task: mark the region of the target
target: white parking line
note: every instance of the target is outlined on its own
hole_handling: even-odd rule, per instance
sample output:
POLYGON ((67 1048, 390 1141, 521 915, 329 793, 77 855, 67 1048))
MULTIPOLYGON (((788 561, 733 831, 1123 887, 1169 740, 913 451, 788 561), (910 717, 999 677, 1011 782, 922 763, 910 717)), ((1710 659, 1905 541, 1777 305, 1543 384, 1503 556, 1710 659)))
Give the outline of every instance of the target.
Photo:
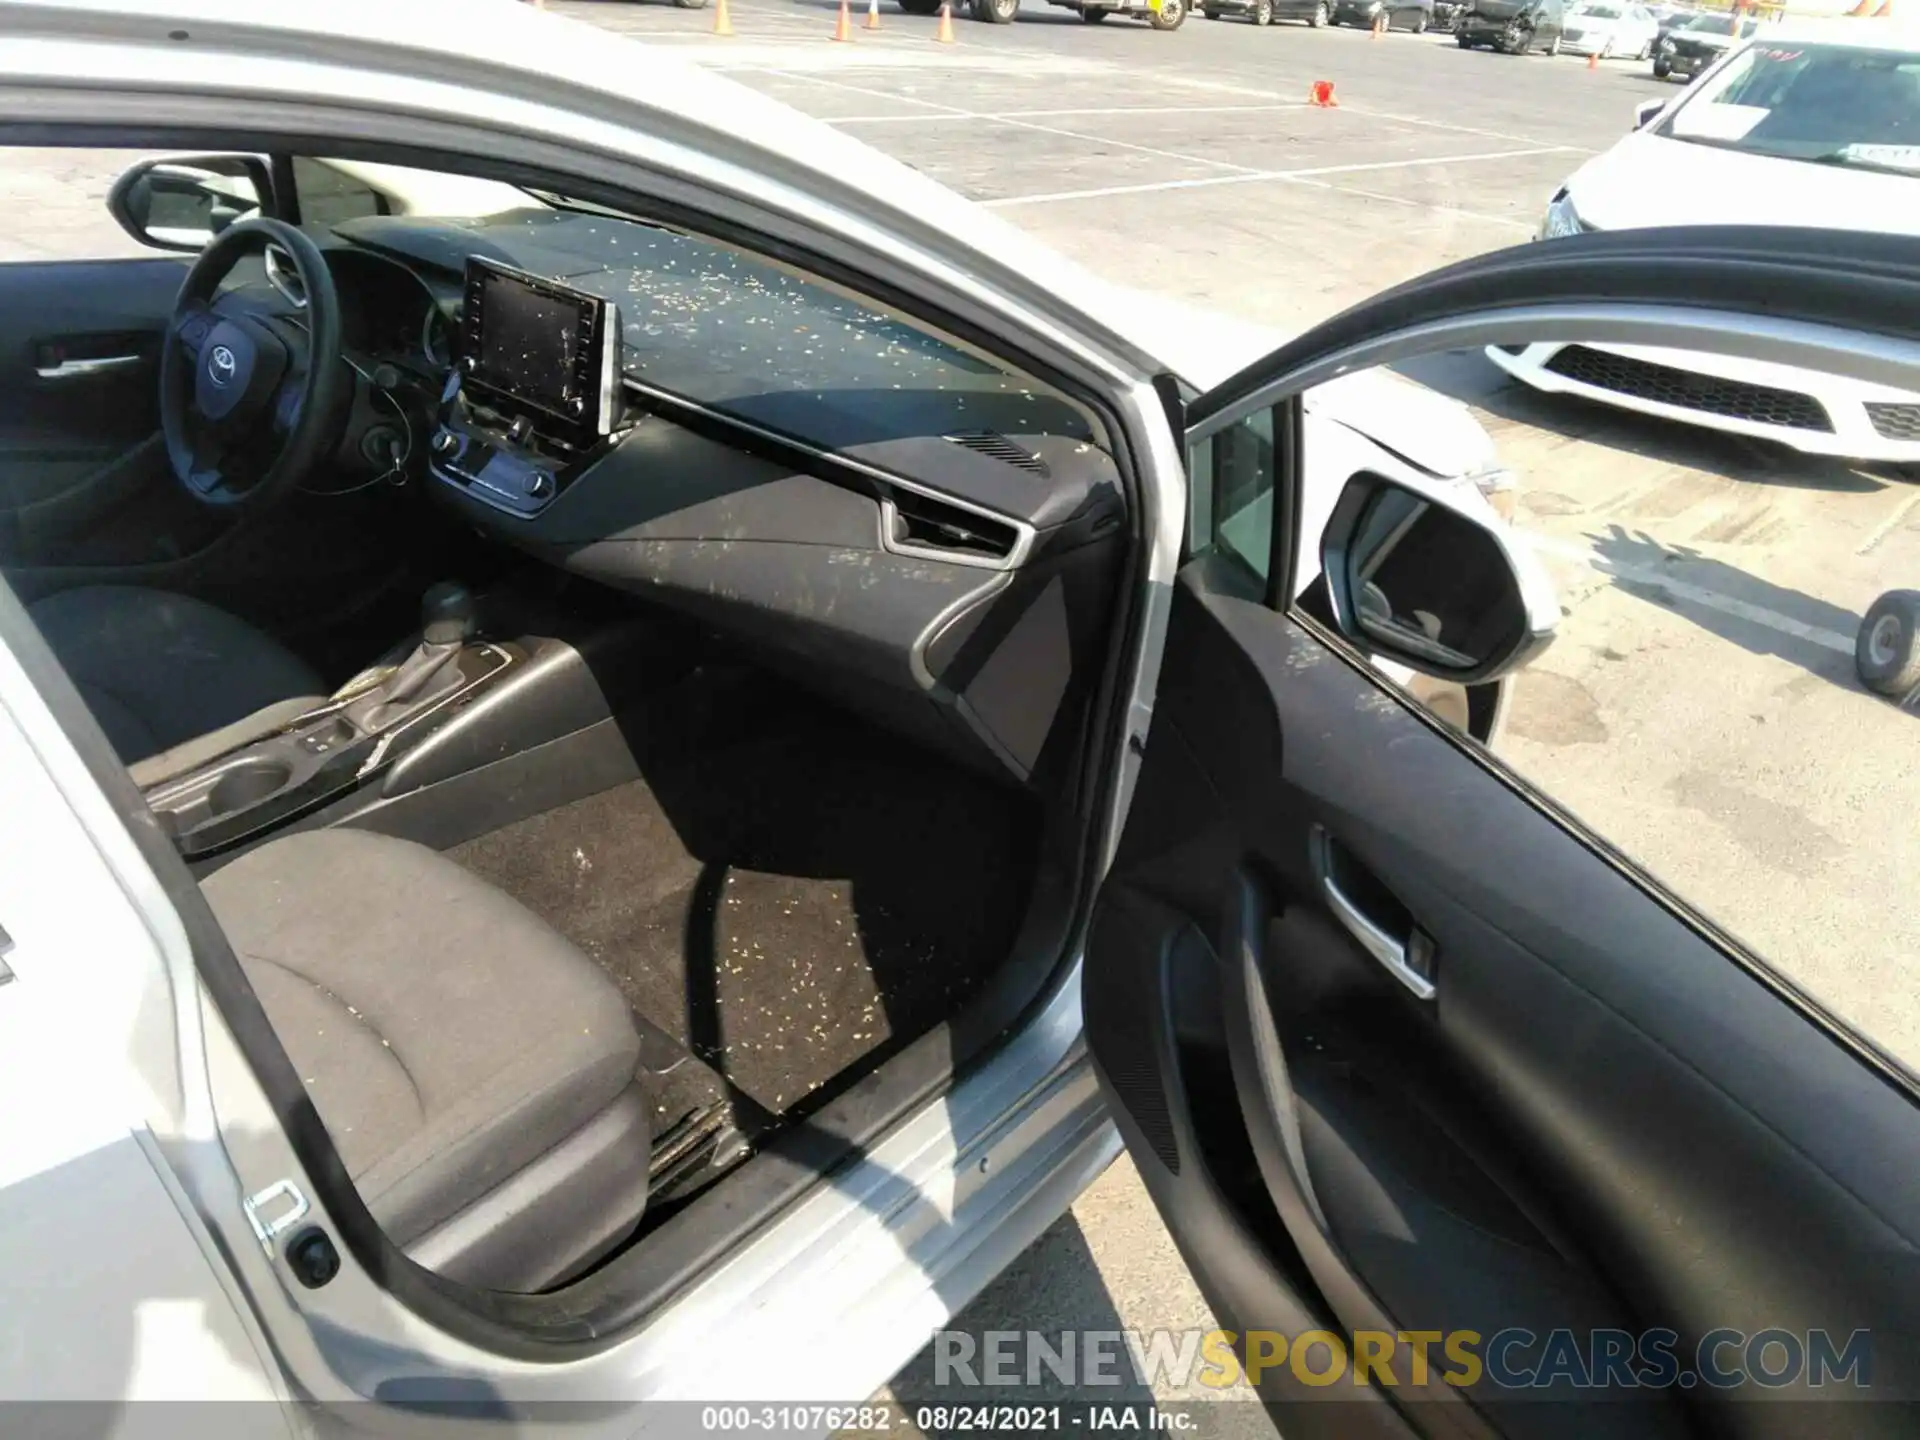
POLYGON ((979 202, 990 208, 1104 198, 1224 185, 1309 179, 1329 175, 1499 160, 1565 152, 1573 147, 1549 146, 1505 151, 1403 159, 1283 170, 1252 171, 1248 173, 1090 188, 997 198, 979 202))
POLYGON ((1675 598, 1723 613, 1851 657, 1855 651, 1855 637, 1822 627, 1810 625, 1769 608, 1747 602, 1712 589, 1688 583, 1662 571, 1608 560, 1589 548, 1561 538, 1521 528, 1515 532, 1536 550, 1577 563, 1606 575, 1670 594, 1675 598))
POLYGON ((1390 194, 1358 187, 1334 184, 1326 180, 1292 176, 1291 183, 1328 190, 1343 194, 1451 215, 1481 223, 1510 228, 1529 235, 1537 229, 1537 222, 1521 220, 1506 216, 1498 216, 1428 200, 1390 194))
MULTIPOLYGON (((1257 113, 1267 113, 1308 108, 1306 101, 1242 105, 1192 106, 1127 106, 1083 107, 1005 112, 972 112, 975 118, 1004 121, 1110 116, 1199 115, 1257 113)), ((827 122, 838 125, 855 124, 926 123, 948 117, 938 114, 905 114, 833 117, 827 122)))

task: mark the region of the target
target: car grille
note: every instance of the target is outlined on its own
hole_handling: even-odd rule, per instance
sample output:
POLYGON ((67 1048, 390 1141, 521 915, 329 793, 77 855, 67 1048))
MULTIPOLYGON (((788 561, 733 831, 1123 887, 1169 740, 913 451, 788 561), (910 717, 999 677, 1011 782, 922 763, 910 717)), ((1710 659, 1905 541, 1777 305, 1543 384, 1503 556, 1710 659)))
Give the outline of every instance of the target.
POLYGON ((1866 402, 1865 407, 1869 420, 1878 434, 1887 439, 1920 442, 1920 403, 1900 402, 1866 402))
POLYGON ((1788 390, 1696 373, 1577 345, 1563 347, 1546 363, 1548 369, 1582 383, 1648 401, 1697 410, 1754 423, 1831 433, 1834 425, 1824 408, 1814 397, 1788 390))

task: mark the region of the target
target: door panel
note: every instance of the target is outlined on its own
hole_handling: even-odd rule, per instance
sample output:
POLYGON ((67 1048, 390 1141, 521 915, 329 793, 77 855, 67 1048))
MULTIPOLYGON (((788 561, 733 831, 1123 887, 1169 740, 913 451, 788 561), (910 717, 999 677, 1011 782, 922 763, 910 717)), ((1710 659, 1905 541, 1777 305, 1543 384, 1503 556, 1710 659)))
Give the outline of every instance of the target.
MULTIPOLYGON (((1920 1396, 1920 1107, 1913 1073, 1856 1032, 1884 1033, 1827 961, 1880 939, 1851 933, 1864 892, 1798 911, 1796 932, 1762 925, 1769 881, 1698 871, 1733 842, 1793 853, 1797 809, 1750 805, 1738 836, 1692 792, 1618 773, 1605 788, 1607 822, 1651 816, 1631 847, 1658 882, 1538 787, 1535 772, 1591 781, 1592 765, 1549 762, 1621 725, 1718 746, 1716 705, 1765 740, 1717 795, 1856 791, 1865 779, 1821 762, 1788 727, 1842 714, 1880 786, 1904 782, 1905 719, 1828 666, 1838 611, 1817 609, 1817 583, 1874 552, 1852 536, 1882 524, 1877 472, 1827 459, 1861 403, 1884 417, 1920 395, 1920 346, 1894 327, 1920 262, 1875 240, 1829 236, 1827 258, 1799 255, 1805 237, 1742 242, 1695 266, 1697 233, 1585 240, 1472 262, 1344 316, 1197 404, 1195 552, 1175 582, 1158 697, 1127 828, 1096 906, 1085 981, 1088 1041, 1142 1176, 1221 1322, 1235 1330, 1286 1435, 1755 1436, 1915 1434, 1920 1396), (1527 525, 1576 516, 1560 533, 1488 524, 1517 553, 1572 556, 1561 615, 1589 606, 1603 630, 1580 658, 1626 670, 1635 649, 1681 657, 1638 672, 1640 710, 1598 711, 1528 741, 1525 775, 1429 712, 1336 629, 1318 560, 1353 591, 1354 571, 1284 517, 1335 513, 1305 385, 1386 359, 1411 374, 1419 337, 1450 363, 1420 372, 1437 384, 1471 371, 1479 413, 1499 417, 1502 447, 1566 404, 1579 441, 1550 434, 1555 491, 1527 525), (1673 431, 1690 405, 1742 438, 1813 415, 1810 469, 1699 473, 1705 443, 1673 431), (1619 561, 1622 528, 1582 502, 1583 483, 1669 518, 1697 500, 1700 552, 1679 546, 1661 573, 1619 561), (1270 496, 1221 460, 1228 428, 1260 440, 1283 412, 1307 418, 1270 496), (1618 440, 1561 391, 1577 371, 1661 419, 1618 440), (1769 936, 1764 960, 1668 889, 1676 878, 1742 932, 1769 936), (1675 625, 1726 638, 1709 669, 1675 625), (1501 389, 1534 366, 1547 403, 1501 389), (1790 276, 1802 328, 1775 325, 1790 276), (1758 556, 1808 589, 1763 583, 1758 556), (1633 486, 1626 462, 1650 464, 1654 488, 1633 486), (1619 349, 1582 349, 1576 323, 1619 349)), ((1873 869, 1823 831, 1825 876, 1857 890, 1873 869)), ((1446 617, 1408 611, 1447 645, 1446 617)))
POLYGON ((0 266, 0 563, 44 563, 82 536, 90 554, 109 564, 117 554, 155 558, 154 534, 164 534, 182 510, 156 443, 158 342, 187 265, 180 259, 20 262, 0 266))
MULTIPOLYGON (((1113 1004, 1089 996, 1089 1039, 1144 1148, 1142 1174, 1177 1214, 1182 1202, 1168 1183, 1211 1166, 1204 1143, 1177 1122, 1223 1097, 1189 1090, 1181 1051, 1227 1050, 1242 1105, 1263 1185, 1283 1211, 1291 1166, 1271 1086, 1249 1085, 1266 1013, 1289 1068, 1303 1161, 1331 1243, 1317 1266, 1296 1222, 1264 1233, 1243 1218, 1276 1278, 1297 1255, 1330 1319, 1345 1328, 1498 1330, 1507 1326, 1678 1330, 1683 1352, 1713 1329, 1874 1332, 1874 1388, 1909 1387, 1910 1358, 1889 1337, 1913 1331, 1920 1185, 1908 1163, 1920 1135, 1909 1100, 1637 886, 1302 625, 1265 608, 1259 583, 1226 558, 1203 557, 1181 575, 1170 625, 1162 696, 1128 833, 1104 894, 1094 953, 1122 926, 1160 969, 1161 1014, 1116 1026, 1113 1004), (1353 940, 1326 907, 1309 840, 1323 824, 1435 939, 1437 1002, 1417 1001, 1353 940), (1152 1050, 1169 1056, 1156 1103, 1147 1078, 1113 1073, 1108 1055, 1137 1054, 1150 1024, 1152 1050), (1196 986, 1217 992, 1216 1028, 1182 1023, 1174 998, 1196 986)), ((1247 1258, 1185 1239, 1203 1289, 1248 1328, 1287 1328, 1212 1291, 1247 1258)), ((1664 1394, 1647 1406, 1595 1405, 1582 1433, 1657 1434, 1674 1423, 1664 1394)), ((1572 1433, 1532 1397, 1508 1404, 1499 1434, 1572 1433)), ((1743 1406, 1740 1434, 1799 1434, 1797 1406, 1743 1406)), ((1899 1433, 1912 1417, 1866 1405, 1853 1433, 1899 1433)))

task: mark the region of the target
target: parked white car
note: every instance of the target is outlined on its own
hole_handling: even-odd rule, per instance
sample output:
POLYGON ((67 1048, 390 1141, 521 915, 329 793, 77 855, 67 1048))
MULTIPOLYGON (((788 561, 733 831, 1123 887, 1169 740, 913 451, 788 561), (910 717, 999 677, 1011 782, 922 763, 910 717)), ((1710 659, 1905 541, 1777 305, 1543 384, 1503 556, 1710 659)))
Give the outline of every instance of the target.
POLYGON ((1782 1333, 1818 1362, 1793 1399, 1904 1398, 1920 1200, 1909 1180, 1920 1114, 1889 1062, 1367 662, 1370 655, 1483 697, 1542 650, 1560 619, 1553 587, 1474 479, 1489 454, 1460 411, 1367 371, 1591 322, 1638 345, 1766 343, 1799 363, 1898 377, 1920 366, 1854 343, 1919 335, 1920 247, 1883 263, 1750 229, 1732 238, 1789 282, 1758 296, 1724 249, 1678 234, 1657 287, 1614 237, 1491 255, 1397 288, 1217 379, 1182 379, 1105 286, 927 178, 720 76, 533 7, 476 0, 350 0, 234 11, 230 0, 0 2, 0 145, 136 149, 108 204, 149 257, 0 265, 0 456, 62 500, 6 532, 0 663, 0 1401, 91 1402, 21 1422, 147 1436, 182 1419, 153 1400, 245 1401, 186 1419, 196 1433, 603 1436, 1103 1428, 1059 1405, 981 1410, 969 1385, 903 1418, 862 1404, 1125 1149, 1287 1437, 1564 1433, 1617 1437, 1775 1433, 1782 1333), (1559 1344, 1514 1384, 1516 1345, 1454 1362, 1516 1316, 1657 1356, 1597 1402, 1559 1344), (1344 1349, 1352 1330, 1358 1383, 1275 1355, 1344 1349), (413 621, 409 579, 458 562, 475 585, 434 584, 413 621), (1726 1372, 1727 1325, 1751 1334, 1751 1380, 1726 1372), (125 549, 82 570, 62 561, 108 534, 125 549))
POLYGON ((1561 40, 1562 49, 1575 54, 1592 54, 1604 59, 1624 56, 1643 61, 1650 56, 1660 28, 1660 21, 1648 7, 1615 0, 1590 0, 1567 10, 1561 40))
MULTIPOLYGON (((1744 43, 1670 103, 1644 102, 1632 133, 1573 173, 1548 204, 1539 238, 1667 225, 1759 224, 1920 236, 1920 32, 1903 22, 1841 20, 1779 26, 1744 43)), ((1920 462, 1920 393, 1745 359, 1626 346, 1533 344, 1512 352, 1491 348, 1487 356, 1504 370, 1537 389, 1582 396, 1639 412, 1779 442, 1803 453, 1888 462, 1920 462)))

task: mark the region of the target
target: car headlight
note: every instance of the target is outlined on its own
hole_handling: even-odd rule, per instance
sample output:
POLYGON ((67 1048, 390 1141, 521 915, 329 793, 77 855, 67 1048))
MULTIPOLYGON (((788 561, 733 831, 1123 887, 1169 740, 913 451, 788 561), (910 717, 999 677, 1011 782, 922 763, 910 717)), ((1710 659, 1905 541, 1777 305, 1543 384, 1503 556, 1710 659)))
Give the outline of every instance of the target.
POLYGON ((1585 232, 1588 228, 1581 219, 1567 190, 1563 189, 1551 199, 1537 237, 1543 240, 1577 235, 1585 232))

